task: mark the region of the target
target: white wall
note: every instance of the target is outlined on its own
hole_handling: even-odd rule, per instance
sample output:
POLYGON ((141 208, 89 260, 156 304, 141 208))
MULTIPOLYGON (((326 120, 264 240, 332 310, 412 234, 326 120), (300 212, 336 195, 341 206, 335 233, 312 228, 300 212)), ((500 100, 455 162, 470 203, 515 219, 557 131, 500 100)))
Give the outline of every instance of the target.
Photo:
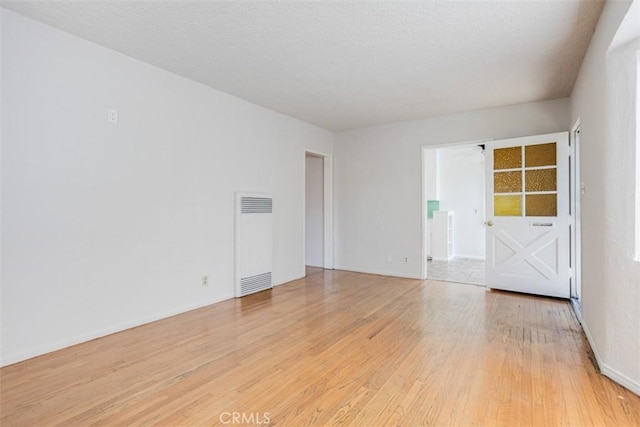
POLYGON ((567 131, 569 120, 569 99, 551 101, 480 110, 388 125, 341 132, 336 134, 334 149, 334 179, 338 184, 335 190, 335 268, 408 277, 422 278, 422 192, 421 151, 424 146, 491 138, 497 139, 562 131, 567 131), (403 262, 403 256, 408 257, 408 263, 403 262), (392 262, 386 261, 389 254, 392 262))
POLYGON ((424 185, 425 191, 425 196, 427 200, 440 200, 440 162, 439 149, 429 149, 425 150, 424 159, 424 171, 425 181, 424 185))
POLYGON ((305 262, 307 266, 323 267, 324 239, 324 207, 323 203, 324 193, 324 158, 307 155, 305 160, 306 162, 306 179, 305 206, 306 210, 305 221, 305 262))
POLYGON ((466 258, 485 259, 484 195, 484 179, 485 169, 484 154, 475 146, 450 147, 438 149, 440 162, 440 210, 454 211, 454 256, 466 258))
MULTIPOLYGON (((439 153, 439 149, 433 149, 427 150, 425 149, 423 153, 423 176, 424 180, 423 184, 424 194, 423 204, 425 209, 427 209, 427 202, 430 200, 440 200, 440 194, 439 153)), ((432 244, 433 236, 432 229, 433 219, 428 218, 426 222, 427 231, 426 236, 426 257, 432 257, 432 244)), ((425 210, 423 214, 428 215, 428 210, 425 210)))
POLYGON ((634 261, 634 210, 635 152, 637 148, 635 91, 636 77, 636 52, 640 47, 640 41, 628 43, 607 55, 606 51, 629 5, 627 2, 607 2, 586 55, 571 98, 571 123, 580 120, 581 162, 582 177, 586 190, 581 200, 582 224, 582 321, 603 373, 640 394, 640 278, 640 263, 634 261))
POLYGON ((304 150, 332 153, 332 133, 248 103, 4 10, 2 16, 2 365, 233 296, 233 247, 234 191, 256 191, 274 194, 274 282, 278 284, 304 276, 304 150), (107 108, 118 108, 120 121, 117 125, 106 123, 107 108), (209 287, 201 286, 201 275, 209 274, 209 287))

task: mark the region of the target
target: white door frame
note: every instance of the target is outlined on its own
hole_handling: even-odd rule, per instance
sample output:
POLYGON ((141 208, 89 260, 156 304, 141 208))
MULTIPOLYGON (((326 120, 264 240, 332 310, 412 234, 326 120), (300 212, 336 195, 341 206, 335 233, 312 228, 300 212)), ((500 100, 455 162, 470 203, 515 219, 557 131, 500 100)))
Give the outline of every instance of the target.
MULTIPOLYGON (((306 156, 309 155, 323 159, 323 242, 324 249, 323 252, 323 268, 328 269, 333 269, 333 208, 332 201, 333 203, 332 157, 325 153, 309 150, 305 150, 303 160, 303 175, 305 178, 302 183, 303 187, 303 199, 302 204, 304 213, 306 210, 306 156)), ((303 265, 302 267, 304 272, 306 260, 306 219, 303 223, 303 237, 302 248, 303 254, 302 261, 303 265)))
POLYGON ((571 299, 574 310, 579 320, 581 320, 581 246, 581 201, 582 189, 580 169, 580 143, 579 139, 580 127, 580 119, 578 119, 571 129, 569 141, 570 145, 570 159, 571 175, 570 190, 571 196, 570 200, 571 212, 570 222, 571 226, 571 299))

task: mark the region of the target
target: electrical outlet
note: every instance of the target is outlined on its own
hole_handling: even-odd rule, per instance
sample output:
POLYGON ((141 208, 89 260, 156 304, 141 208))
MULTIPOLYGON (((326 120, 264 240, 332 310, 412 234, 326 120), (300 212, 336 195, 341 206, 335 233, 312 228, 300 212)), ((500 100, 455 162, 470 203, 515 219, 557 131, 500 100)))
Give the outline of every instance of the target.
POLYGON ((107 119, 109 123, 116 124, 118 123, 118 110, 109 108, 107 111, 107 119))
POLYGON ((404 256, 406 257, 403 257, 403 261, 404 263, 408 263, 408 257, 404 256))
POLYGON ((386 258, 386 262, 391 263, 393 262, 392 255, 388 254, 386 258))
POLYGON ((208 286, 208 275, 203 275, 202 278, 202 286, 208 286))

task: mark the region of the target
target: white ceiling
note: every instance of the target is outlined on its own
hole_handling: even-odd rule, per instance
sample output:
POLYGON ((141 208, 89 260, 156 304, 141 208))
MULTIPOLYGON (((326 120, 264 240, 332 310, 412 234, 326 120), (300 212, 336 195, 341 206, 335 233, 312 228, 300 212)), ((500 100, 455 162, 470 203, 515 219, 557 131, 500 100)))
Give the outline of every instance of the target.
POLYGON ((24 1, 2 0, 4 7, 159 67, 244 99, 330 130, 353 128, 483 108, 566 97, 570 95, 582 59, 603 5, 600 0, 464 1, 169 1, 24 1))

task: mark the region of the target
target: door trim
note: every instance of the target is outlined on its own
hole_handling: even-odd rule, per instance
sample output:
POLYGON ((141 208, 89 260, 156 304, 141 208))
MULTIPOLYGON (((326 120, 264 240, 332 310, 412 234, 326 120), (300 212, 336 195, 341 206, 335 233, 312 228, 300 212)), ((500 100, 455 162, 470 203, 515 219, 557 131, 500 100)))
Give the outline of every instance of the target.
POLYGON ((569 135, 571 176, 570 188, 571 198, 570 196, 571 214, 570 218, 571 230, 571 273, 572 277, 571 286, 571 295, 572 305, 579 321, 582 316, 581 310, 582 298, 581 275, 582 271, 581 264, 581 201, 582 191, 580 161, 580 151, 581 149, 579 137, 580 129, 580 120, 579 118, 573 126, 569 135))

